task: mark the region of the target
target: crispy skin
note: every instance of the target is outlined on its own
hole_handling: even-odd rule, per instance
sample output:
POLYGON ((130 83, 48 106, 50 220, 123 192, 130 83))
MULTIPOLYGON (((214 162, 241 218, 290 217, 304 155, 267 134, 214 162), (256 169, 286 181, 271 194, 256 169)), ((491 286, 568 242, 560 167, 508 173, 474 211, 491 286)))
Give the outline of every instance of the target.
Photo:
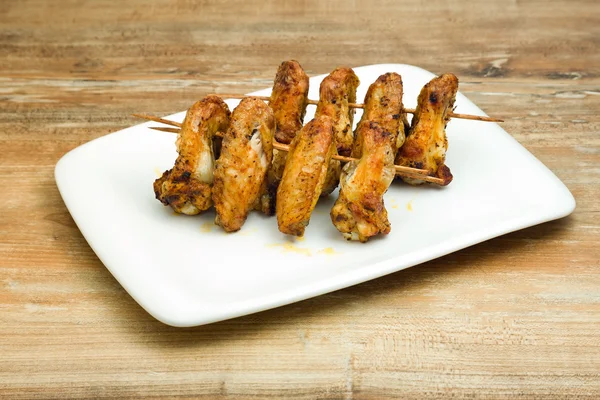
MULTIPOLYGON (((390 132, 395 153, 402 146, 405 140, 405 128, 406 114, 402 103, 403 91, 403 85, 401 76, 396 73, 387 73, 378 77, 376 81, 370 85, 364 100, 364 111, 360 122, 369 121, 377 122, 385 131, 390 132)), ((362 140, 359 136, 362 131, 357 129, 355 133, 355 139, 352 151, 352 156, 356 158, 360 158, 362 151, 362 140)))
MULTIPOLYGON (((398 152, 395 163, 399 165, 417 168, 427 169, 430 176, 442 178, 447 185, 452 179, 452 175, 449 169, 445 164, 445 156, 448 145, 445 128, 449 119, 448 115, 453 108, 458 87, 458 78, 452 74, 445 74, 433 79, 423 87, 418 98, 418 103, 409 133, 405 142, 398 152)), ((402 178, 405 182, 415 185, 424 183, 424 181, 412 178, 402 178)))
POLYGON ((166 206, 170 205, 175 212, 191 215, 197 214, 212 206, 212 194, 213 172, 215 160, 213 149, 213 138, 216 132, 223 132, 228 128, 230 112, 227 105, 217 96, 208 96, 193 105, 187 112, 181 131, 176 143, 179 155, 172 170, 164 171, 162 176, 153 183, 156 198, 166 206))
POLYGON ((254 98, 244 98, 234 110, 231 116, 230 124, 222 143, 221 155, 217 161, 214 174, 213 199, 217 215, 214 223, 223 227, 226 232, 238 231, 244 223, 250 210, 254 207, 259 199, 260 192, 264 187, 267 170, 272 160, 273 136, 275 125, 272 110, 261 100, 254 98))
POLYGON ((340 194, 330 213, 333 224, 343 235, 347 240, 359 240, 364 243, 371 237, 380 234, 388 234, 391 229, 384 204, 383 197, 394 177, 394 150, 392 134, 375 122, 363 121, 358 128, 361 134, 363 152, 360 160, 349 162, 344 166, 340 181, 340 194))
POLYGON ((356 91, 359 84, 359 79, 351 68, 340 67, 331 72, 322 82, 320 86, 320 96, 316 111, 314 116, 327 115, 332 118, 334 127, 334 135, 337 148, 338 154, 345 156, 349 156, 351 152, 354 139, 352 129, 354 110, 349 108, 347 104, 356 102, 356 91))
POLYGON ((275 139, 280 143, 289 144, 300 130, 302 128, 308 100, 309 78, 304 71, 299 63, 293 59, 282 63, 279 67, 275 77, 273 89, 270 98, 269 105, 272 109, 276 123, 275 139))
POLYGON ((303 127, 291 144, 281 182, 277 191, 276 212, 279 229, 282 233, 300 236, 304 234, 305 227, 309 224, 310 216, 320 195, 325 179, 329 162, 335 151, 332 120, 328 117, 323 115, 314 119, 303 127))
MULTIPOLYGON (((299 63, 293 60, 282 62, 278 69, 269 103, 272 109, 276 123, 275 138, 279 143, 290 144, 302 127, 308 101, 309 79, 299 63)), ((267 184, 262 194, 258 209, 268 215, 273 215, 275 211, 275 203, 277 190, 284 170, 287 153, 274 150, 272 163, 267 176, 267 184)))
MULTIPOLYGON (((340 67, 331 72, 322 82, 320 86, 320 96, 316 111, 314 116, 326 115, 332 118, 333 124, 335 142, 338 154, 348 157, 351 153, 354 140, 352 129, 354 110, 349 108, 348 103, 356 103, 356 91, 360 81, 351 68, 340 67)), ((322 192, 323 196, 330 194, 338 186, 341 170, 341 163, 336 160, 331 160, 322 192)))

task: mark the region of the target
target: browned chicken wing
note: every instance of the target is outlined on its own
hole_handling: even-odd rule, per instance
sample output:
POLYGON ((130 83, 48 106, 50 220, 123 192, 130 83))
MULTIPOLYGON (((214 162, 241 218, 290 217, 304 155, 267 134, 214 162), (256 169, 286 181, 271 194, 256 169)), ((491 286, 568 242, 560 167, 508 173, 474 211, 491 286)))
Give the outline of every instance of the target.
POLYGON ((213 150, 213 137, 218 132, 224 132, 228 126, 230 113, 227 105, 217 96, 207 96, 202 100, 198 101, 188 110, 176 143, 179 155, 172 170, 164 171, 162 176, 153 183, 156 198, 166 205, 170 205, 175 212, 191 215, 197 214, 212 206, 212 195, 213 173, 215 161, 213 150))
POLYGON ((273 138, 275 124, 272 109, 261 100, 250 97, 242 100, 232 113, 229 128, 224 137, 220 156, 216 163, 214 175, 213 198, 217 214, 215 223, 223 227, 226 232, 238 231, 244 223, 249 212, 258 202, 261 191, 265 186, 266 173, 272 160, 273 138))
POLYGON ((359 84, 359 79, 351 68, 340 67, 336 69, 324 78, 320 86, 320 96, 316 111, 314 116, 326 115, 332 118, 334 129, 334 136, 338 154, 345 156, 349 156, 351 152, 354 139, 352 129, 354 110, 347 105, 356 102, 356 91, 359 84))
POLYGON ((269 105, 272 109, 276 123, 275 139, 280 143, 289 144, 300 130, 302 128, 308 100, 309 78, 304 71, 299 63, 293 59, 282 63, 277 71, 272 92, 270 98, 269 105))
MULTIPOLYGON (((302 127, 308 101, 309 79, 299 63, 293 60, 283 62, 280 66, 276 75, 272 92, 270 98, 269 104, 273 111, 276 123, 275 138, 279 143, 290 144, 302 127)), ((287 153, 273 149, 273 160, 267 176, 267 184, 258 208, 268 215, 273 215, 275 211, 275 204, 277 189, 282 176, 285 165, 287 153)))
MULTIPOLYGON (((356 91, 360 81, 351 68, 340 67, 331 72, 328 76, 324 78, 320 86, 320 96, 316 111, 314 116, 325 115, 332 117, 335 141, 338 154, 348 157, 351 153, 354 140, 354 136, 352 130, 354 110, 349 107, 349 103, 356 103, 356 91)), ((328 170, 325 183, 322 191, 322 195, 328 195, 338 186, 341 169, 341 163, 337 160, 331 160, 328 170)))
MULTIPOLYGON (((443 179, 447 185, 453 179, 449 168, 445 164, 445 156, 448 145, 445 128, 449 118, 448 114, 452 111, 458 87, 458 78, 452 74, 445 74, 433 79, 423 87, 418 98, 418 102, 409 133, 404 144, 400 149, 395 160, 396 164, 416 168, 429 170, 429 175, 443 179)), ((424 181, 412 178, 402 178, 405 182, 415 185, 424 183, 424 181)))
POLYGON ((346 239, 366 242, 369 238, 379 234, 388 234, 391 230, 383 200, 383 196, 393 180, 395 174, 394 165, 394 152, 391 132, 384 130, 377 122, 363 121, 358 127, 363 142, 362 147, 363 151, 360 159, 346 164, 343 169, 340 181, 340 194, 330 213, 331 218, 333 223, 346 239))
MULTIPOLYGON (((390 132, 395 153, 402 146, 405 140, 405 124, 408 125, 402 101, 403 93, 403 85, 401 76, 396 73, 387 73, 378 77, 376 81, 370 85, 364 100, 364 111, 360 122, 369 121, 377 122, 385 131, 390 132)), ((359 136, 362 131, 357 129, 355 133, 355 139, 352 152, 352 156, 356 158, 360 158, 362 151, 362 140, 359 136)))
POLYGON ((279 230, 284 233, 298 236, 302 236, 319 197, 326 177, 328 164, 335 151, 335 142, 333 136, 333 121, 328 116, 322 115, 307 123, 291 143, 282 179, 277 192, 276 212, 279 230))

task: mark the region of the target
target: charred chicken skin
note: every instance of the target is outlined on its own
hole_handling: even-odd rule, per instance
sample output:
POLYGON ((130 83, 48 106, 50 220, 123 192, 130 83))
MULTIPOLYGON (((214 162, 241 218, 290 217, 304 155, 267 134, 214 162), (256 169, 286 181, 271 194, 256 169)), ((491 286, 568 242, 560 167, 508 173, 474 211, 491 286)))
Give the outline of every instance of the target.
MULTIPOLYGON (((315 116, 326 115, 333 120, 334 137, 338 155, 350 156, 353 147, 354 137, 352 130, 354 110, 349 107, 349 103, 356 103, 356 91, 360 82, 353 70, 349 68, 341 67, 331 72, 328 76, 323 79, 320 86, 320 95, 315 114, 315 116)), ((338 186, 341 169, 341 163, 337 160, 331 160, 328 170, 326 180, 322 191, 322 195, 328 195, 338 186)))
MULTIPOLYGON (((377 122, 382 129, 390 133, 395 152, 402 146, 405 140, 405 124, 408 125, 402 101, 403 95, 403 85, 401 76, 396 73, 387 73, 378 77, 376 81, 370 85, 364 99, 364 111, 360 122, 369 121, 377 122)), ((360 158, 362 151, 362 140, 359 136, 362 131, 357 129, 355 133, 355 137, 354 146, 352 150, 352 156, 356 158, 360 158)))
POLYGON ((188 111, 176 142, 177 150, 179 154, 172 169, 164 172, 162 176, 153 183, 156 198, 166 206, 170 206, 175 212, 190 215, 194 215, 206 210, 212 206, 212 197, 213 174, 215 159, 213 148, 213 137, 218 132, 224 132, 228 126, 230 113, 228 107, 219 96, 208 96, 193 105, 188 111))
MULTIPOLYGON (((408 135, 404 144, 397 153, 395 162, 399 165, 428 170, 430 176, 441 178, 447 185, 453 178, 449 168, 445 164, 445 157, 448 145, 445 128, 449 118, 449 114, 453 108, 458 87, 458 78, 452 74, 444 74, 433 79, 423 87, 419 95, 417 106, 408 135)), ((413 178, 402 178, 405 182, 415 185, 424 183, 424 181, 413 178)))
MULTIPOLYGON (((291 60, 282 63, 279 67, 275 78, 272 92, 270 97, 269 104, 273 112, 276 124, 275 138, 279 143, 290 144, 296 135, 302 128, 308 100, 309 78, 297 61, 291 60)), ((277 190, 285 165, 287 153, 273 149, 273 160, 267 176, 266 190, 262 193, 259 209, 268 215, 273 215, 275 211, 275 202, 277 190)))
POLYGON ((327 172, 328 165, 336 149, 333 134, 333 121, 327 115, 321 115, 305 125, 291 143, 281 182, 277 191, 276 212, 279 229, 282 233, 298 236, 302 236, 309 222, 311 214, 321 193, 327 172))
POLYGON ((213 198, 217 215, 214 222, 228 232, 238 231, 244 223, 250 210, 255 207, 260 198, 261 190, 264 190, 267 171, 272 161, 273 139, 275 122, 271 108, 261 100, 250 97, 242 100, 232 113, 229 128, 224 136, 220 156, 216 163, 214 175, 213 198))
POLYGON ((388 234, 391 229, 384 203, 383 196, 389 187, 395 176, 393 135, 375 122, 369 121, 362 121, 358 127, 362 144, 362 154, 360 160, 348 162, 343 168, 340 183, 340 193, 330 213, 331 219, 336 228, 341 232, 346 239, 365 242, 371 237, 381 234, 388 234))

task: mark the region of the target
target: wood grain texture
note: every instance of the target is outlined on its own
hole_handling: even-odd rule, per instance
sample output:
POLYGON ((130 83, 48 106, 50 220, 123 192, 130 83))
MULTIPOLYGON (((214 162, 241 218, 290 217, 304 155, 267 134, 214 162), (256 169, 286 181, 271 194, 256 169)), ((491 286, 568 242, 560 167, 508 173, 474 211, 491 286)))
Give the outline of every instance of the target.
POLYGON ((2 180, 0 226, 0 398, 147 398, 151 397, 340 399, 425 398, 600 398, 600 3, 596 1, 315 1, 178 1, 4 0, 0 9, 0 176, 2 180), (579 204, 570 217, 506 235, 390 276, 274 310, 193 329, 175 329, 157 322, 135 303, 97 259, 72 220, 54 184, 53 169, 61 155, 81 144, 137 122, 128 116, 135 111, 161 115, 182 111, 207 92, 246 92, 270 86, 278 63, 291 57, 300 60, 310 76, 325 73, 342 64, 353 66, 389 62, 419 65, 436 73, 453 72, 461 78, 461 91, 491 115, 505 118, 504 128, 553 171, 571 190, 579 204))

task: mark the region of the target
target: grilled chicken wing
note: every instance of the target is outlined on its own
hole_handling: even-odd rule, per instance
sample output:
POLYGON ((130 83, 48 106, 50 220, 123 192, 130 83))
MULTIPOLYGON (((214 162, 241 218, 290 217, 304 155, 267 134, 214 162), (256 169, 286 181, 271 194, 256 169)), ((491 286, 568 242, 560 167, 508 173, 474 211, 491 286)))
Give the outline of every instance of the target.
POLYGON ((276 123, 276 128, 275 137, 278 142, 288 144, 293 140, 297 133, 302 128, 308 100, 309 79, 299 63, 293 60, 282 62, 277 72, 272 92, 270 98, 269 105, 272 109, 276 123))
POLYGON ((244 223, 250 210, 255 207, 265 183, 266 174, 272 160, 273 138, 275 124, 272 109, 261 100, 254 98, 244 98, 232 113, 229 128, 224 137, 220 156, 216 163, 214 175, 213 198, 217 214, 215 223, 223 227, 226 232, 238 231, 244 223))
MULTIPOLYGON (((299 63, 293 60, 284 62, 279 66, 270 98, 269 105, 272 109, 276 123, 275 138, 279 143, 290 144, 293 139, 302 127, 308 101, 309 79, 299 63)), ((273 160, 267 176, 267 184, 259 205, 259 209, 268 215, 273 215, 275 211, 275 202, 277 190, 285 165, 287 153, 273 149, 273 160)))
MULTIPOLYGON (((378 77, 376 81, 370 85, 364 100, 364 111, 360 122, 369 121, 377 122, 385 131, 390 132, 395 153, 402 146, 405 140, 405 124, 408 125, 402 101, 403 93, 403 85, 401 76, 396 73, 387 73, 378 77)), ((352 151, 352 156, 356 158, 360 158, 362 151, 362 140, 359 136, 362 131, 357 129, 355 133, 355 139, 352 151)))
MULTIPOLYGON (((397 154, 395 162, 399 165, 428 170, 430 176, 442 178, 447 184, 453 179, 449 168, 445 164, 445 156, 448 145, 445 128, 449 119, 448 114, 452 111, 458 87, 458 78, 452 74, 445 74, 433 79, 423 87, 418 98, 418 103, 406 141, 397 154)), ((424 183, 424 181, 412 178, 402 178, 405 182, 415 185, 424 183)))
POLYGON ((354 139, 352 129, 354 110, 349 108, 348 103, 356 103, 356 91, 359 84, 359 80, 353 70, 349 68, 341 67, 336 69, 324 78, 320 86, 320 96, 316 111, 314 116, 327 115, 332 118, 334 126, 334 133, 338 154, 345 156, 349 156, 351 152, 354 139))
MULTIPOLYGON (((331 72, 322 82, 320 86, 320 96, 316 111, 314 116, 326 115, 332 118, 333 124, 335 142, 338 154, 348 157, 351 153, 354 140, 354 136, 352 130, 354 111, 348 105, 356 102, 356 91, 360 81, 351 68, 340 67, 331 72)), ((328 195, 338 186, 341 169, 341 163, 337 160, 331 160, 328 170, 325 183, 323 188, 322 195, 328 195)))
POLYGON ((198 101, 188 110, 176 143, 179 155, 172 170, 164 171, 162 176, 153 183, 156 198, 165 205, 170 205, 175 212, 191 215, 197 214, 212 206, 212 194, 213 172, 215 160, 213 149, 213 138, 216 132, 225 131, 229 123, 230 112, 227 105, 217 96, 207 96, 202 100, 198 101))
POLYGON ((302 236, 319 197, 326 177, 328 164, 336 150, 333 134, 333 121, 328 116, 322 115, 307 123, 291 143, 282 179, 277 192, 276 212, 279 229, 282 233, 302 236))
POLYGON ((343 235, 347 240, 359 240, 364 243, 371 237, 381 233, 388 234, 391 228, 384 205, 383 196, 393 180, 395 174, 394 165, 394 156, 393 135, 375 122, 363 121, 358 127, 362 141, 362 147, 363 151, 360 160, 349 162, 344 166, 340 181, 340 194, 330 213, 333 224, 343 235))

